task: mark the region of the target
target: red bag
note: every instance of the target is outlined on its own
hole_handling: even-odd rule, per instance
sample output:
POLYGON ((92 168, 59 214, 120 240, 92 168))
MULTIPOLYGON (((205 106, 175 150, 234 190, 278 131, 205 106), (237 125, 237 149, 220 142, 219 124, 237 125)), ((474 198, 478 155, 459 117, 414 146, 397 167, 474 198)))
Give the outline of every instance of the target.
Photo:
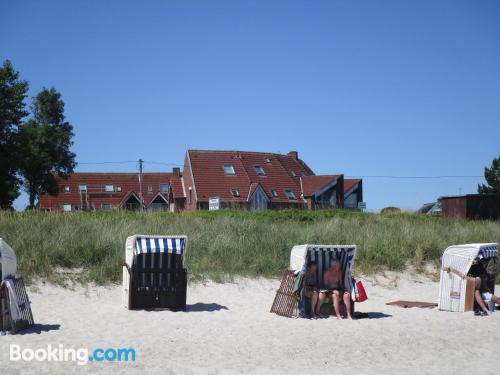
POLYGON ((368 298, 365 290, 361 280, 357 280, 359 281, 356 281, 354 287, 355 301, 358 302, 362 302, 367 300, 368 298))

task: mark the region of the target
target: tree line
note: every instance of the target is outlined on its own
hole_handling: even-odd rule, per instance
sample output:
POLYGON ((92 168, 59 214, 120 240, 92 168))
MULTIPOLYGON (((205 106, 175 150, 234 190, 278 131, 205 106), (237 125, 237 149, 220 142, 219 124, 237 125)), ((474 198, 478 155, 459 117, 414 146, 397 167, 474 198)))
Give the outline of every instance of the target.
POLYGON ((58 187, 54 175, 58 175, 66 179, 74 170, 76 164, 75 159, 76 155, 70 150, 73 143, 73 126, 65 119, 64 110, 64 103, 59 92, 54 88, 43 88, 32 100, 28 111, 25 103, 29 87, 28 82, 21 79, 10 61, 6 60, 0 68, 0 209, 12 209, 14 200, 20 195, 21 188, 29 194, 29 209, 36 208, 42 191, 57 195, 58 187))

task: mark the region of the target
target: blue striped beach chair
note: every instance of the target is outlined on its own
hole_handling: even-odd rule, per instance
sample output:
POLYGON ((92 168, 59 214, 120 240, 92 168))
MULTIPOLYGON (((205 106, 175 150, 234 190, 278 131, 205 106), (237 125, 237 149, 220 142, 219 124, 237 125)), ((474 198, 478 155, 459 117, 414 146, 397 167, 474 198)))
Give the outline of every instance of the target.
MULTIPOLYGON (((290 266, 285 272, 279 289, 276 294, 271 311, 279 315, 292 317, 296 316, 308 317, 309 305, 309 299, 302 293, 299 299, 293 295, 292 290, 294 286, 293 277, 300 272, 305 270, 306 265, 313 260, 317 265, 317 285, 321 288, 323 284, 323 276, 325 271, 330 265, 333 260, 339 260, 346 290, 352 292, 354 284, 352 276, 352 270, 356 254, 356 245, 323 245, 305 244, 292 247, 290 258, 290 266)), ((327 301, 322 308, 323 312, 333 312, 331 301, 327 301)), ((351 302, 351 313, 354 313, 354 301, 351 302)), ((341 302, 341 309, 346 307, 341 302)))
POLYGON ((135 235, 127 238, 125 249, 125 258, 123 276, 123 305, 129 309, 158 309, 165 308, 175 310, 184 310, 186 306, 187 278, 187 271, 184 264, 187 244, 187 236, 159 236, 135 235))

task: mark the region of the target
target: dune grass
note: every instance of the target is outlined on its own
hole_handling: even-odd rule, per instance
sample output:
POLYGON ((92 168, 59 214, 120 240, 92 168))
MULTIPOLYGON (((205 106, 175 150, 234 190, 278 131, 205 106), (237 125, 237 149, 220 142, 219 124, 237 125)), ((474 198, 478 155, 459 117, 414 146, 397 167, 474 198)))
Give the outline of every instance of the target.
POLYGON ((94 213, 82 212, 69 214, 34 212, 0 212, 0 234, 15 250, 18 257, 19 273, 29 281, 38 277, 60 283, 70 277, 82 282, 104 284, 121 281, 125 237, 134 234, 186 234, 188 238, 187 266, 192 280, 208 278, 222 282, 236 275, 275 277, 287 266, 290 250, 294 244, 310 243, 329 244, 355 244, 359 246, 355 270, 367 274, 383 270, 401 270, 410 265, 420 269, 428 262, 438 265, 444 248, 452 244, 476 242, 500 242, 500 222, 453 220, 398 213, 374 214, 332 210, 314 212, 302 210, 285 210, 261 212, 229 211, 182 213, 154 213, 104 212, 94 213), (65 273, 59 270, 80 270, 80 272, 65 273))

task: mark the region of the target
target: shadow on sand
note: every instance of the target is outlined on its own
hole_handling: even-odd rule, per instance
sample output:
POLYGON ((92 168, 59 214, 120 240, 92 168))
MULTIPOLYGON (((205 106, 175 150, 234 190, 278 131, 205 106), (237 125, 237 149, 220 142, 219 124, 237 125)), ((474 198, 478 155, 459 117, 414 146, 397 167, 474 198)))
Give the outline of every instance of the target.
POLYGON ((15 334, 17 335, 36 334, 40 334, 43 332, 47 332, 55 330, 59 330, 60 326, 60 324, 34 324, 34 325, 26 329, 20 331, 15 334))
POLYGON ((392 317, 392 315, 379 312, 355 312, 354 314, 354 318, 357 319, 380 319, 392 317))
POLYGON ((216 303, 203 303, 199 302, 194 304, 188 305, 186 307, 186 311, 189 312, 211 312, 223 310, 229 310, 227 307, 216 303))

